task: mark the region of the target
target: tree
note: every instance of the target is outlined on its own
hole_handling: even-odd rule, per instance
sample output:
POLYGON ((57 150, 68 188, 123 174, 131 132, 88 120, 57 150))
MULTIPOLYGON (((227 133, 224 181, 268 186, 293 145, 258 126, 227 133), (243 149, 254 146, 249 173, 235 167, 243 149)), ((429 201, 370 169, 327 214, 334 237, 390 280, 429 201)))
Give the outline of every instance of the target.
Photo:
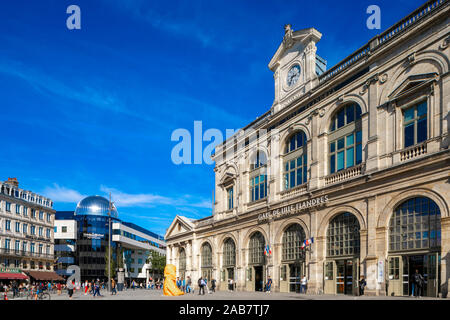
POLYGON ((147 259, 147 263, 150 264, 150 271, 151 269, 153 275, 152 277, 154 278, 155 273, 161 275, 164 273, 164 269, 166 264, 166 256, 156 251, 152 250, 151 250, 148 258, 147 259))
MULTIPOLYGON (((117 270, 120 268, 123 268, 124 261, 123 260, 123 248, 121 248, 116 256, 117 257, 114 257, 113 248, 111 248, 111 257, 112 255, 111 264, 111 278, 115 278, 117 274, 117 270)), ((108 277, 108 262, 109 264, 108 250, 106 250, 105 255, 105 276, 108 277)))

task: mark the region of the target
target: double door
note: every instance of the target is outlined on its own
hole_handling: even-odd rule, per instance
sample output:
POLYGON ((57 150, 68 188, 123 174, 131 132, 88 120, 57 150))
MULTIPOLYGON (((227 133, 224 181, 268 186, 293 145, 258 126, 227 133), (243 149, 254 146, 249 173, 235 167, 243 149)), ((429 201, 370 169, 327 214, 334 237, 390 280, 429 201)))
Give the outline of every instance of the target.
POLYGON ((431 254, 390 256, 388 259, 388 265, 387 294, 390 296, 406 296, 419 294, 422 296, 437 297, 439 290, 440 258, 440 253, 429 253, 431 254), (423 276, 424 282, 422 288, 422 292, 413 292, 414 275, 416 270, 423 276))
POLYGON ((324 292, 327 294, 336 294, 359 295, 359 258, 353 258, 351 259, 338 259, 330 261, 326 261, 324 265, 324 292))

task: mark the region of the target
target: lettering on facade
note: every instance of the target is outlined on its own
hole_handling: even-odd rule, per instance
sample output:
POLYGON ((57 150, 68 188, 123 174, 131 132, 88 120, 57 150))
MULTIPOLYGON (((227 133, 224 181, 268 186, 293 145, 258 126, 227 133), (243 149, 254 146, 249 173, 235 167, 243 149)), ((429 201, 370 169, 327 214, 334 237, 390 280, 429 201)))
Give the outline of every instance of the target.
POLYGON ((258 221, 260 222, 268 220, 277 219, 283 218, 290 215, 296 214, 309 208, 315 207, 326 204, 329 200, 327 195, 321 197, 315 198, 294 204, 276 209, 263 213, 258 216, 258 221))
POLYGON ((100 239, 104 237, 104 235, 103 234, 91 233, 84 233, 83 236, 90 239, 100 239))

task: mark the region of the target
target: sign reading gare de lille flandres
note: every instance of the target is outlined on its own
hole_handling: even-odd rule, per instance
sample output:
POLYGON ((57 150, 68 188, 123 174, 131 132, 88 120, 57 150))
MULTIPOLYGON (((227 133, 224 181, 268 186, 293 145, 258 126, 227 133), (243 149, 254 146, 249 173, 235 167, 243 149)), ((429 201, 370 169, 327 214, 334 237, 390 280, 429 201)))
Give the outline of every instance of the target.
POLYGON ((328 202, 328 194, 320 197, 290 205, 286 206, 263 213, 258 216, 258 222, 262 222, 267 220, 278 219, 285 217, 289 215, 296 214, 308 208, 316 207, 328 202))

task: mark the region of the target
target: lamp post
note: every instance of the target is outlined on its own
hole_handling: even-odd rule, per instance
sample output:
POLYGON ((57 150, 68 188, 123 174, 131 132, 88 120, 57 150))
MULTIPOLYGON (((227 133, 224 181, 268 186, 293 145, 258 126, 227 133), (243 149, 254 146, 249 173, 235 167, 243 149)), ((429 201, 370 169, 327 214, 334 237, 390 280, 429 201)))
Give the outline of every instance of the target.
POLYGON ((111 206, 112 208, 111 199, 111 191, 109 195, 109 200, 108 223, 109 230, 108 243, 108 291, 111 292, 111 235, 111 206))

